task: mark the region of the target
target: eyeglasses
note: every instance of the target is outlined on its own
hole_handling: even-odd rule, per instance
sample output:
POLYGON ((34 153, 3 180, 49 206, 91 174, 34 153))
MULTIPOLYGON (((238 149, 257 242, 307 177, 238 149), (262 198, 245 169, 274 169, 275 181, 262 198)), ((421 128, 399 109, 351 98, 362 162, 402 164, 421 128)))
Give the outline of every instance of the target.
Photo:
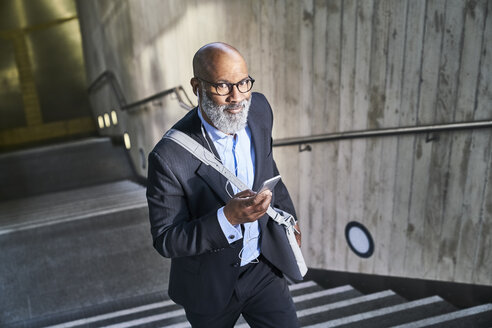
POLYGON ((248 77, 236 83, 229 83, 225 82, 215 83, 207 81, 198 77, 195 78, 210 85, 215 89, 216 94, 223 96, 229 95, 232 91, 235 85, 239 92, 245 93, 251 90, 255 81, 252 77, 248 76, 248 77))

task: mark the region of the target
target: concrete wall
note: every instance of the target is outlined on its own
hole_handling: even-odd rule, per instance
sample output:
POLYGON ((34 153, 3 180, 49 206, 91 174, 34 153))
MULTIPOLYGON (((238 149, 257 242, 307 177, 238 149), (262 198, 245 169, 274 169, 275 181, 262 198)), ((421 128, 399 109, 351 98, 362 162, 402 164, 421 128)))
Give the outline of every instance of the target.
MULTIPOLYGON (((274 138, 282 138, 345 131, 491 119, 492 1, 316 1, 312 0, 244 1, 192 1, 128 0, 112 1, 78 0, 78 7, 89 81, 93 81, 103 70, 110 69, 116 73, 129 100, 137 100, 162 90, 181 85, 190 93, 191 62, 194 52, 204 43, 220 40, 236 46, 248 61, 251 75, 256 79, 255 90, 265 93, 275 110, 274 138)), ((303 231, 303 250, 310 267, 347 271, 492 285, 492 129, 442 133, 433 136, 419 135, 351 140, 314 144, 311 151, 299 152, 297 146, 274 149, 277 162, 296 203, 303 231), (348 249, 344 235, 345 225, 352 220, 361 221, 375 238, 375 254, 369 259, 360 259, 348 249)), ((132 138, 131 156, 142 166, 138 148, 146 155, 162 134, 183 112, 174 100, 166 98, 162 103, 152 104, 137 114, 120 114, 120 125, 101 130, 101 134, 115 134, 128 130, 132 138)), ((94 116, 116 106, 108 90, 102 88, 93 96, 94 116)))

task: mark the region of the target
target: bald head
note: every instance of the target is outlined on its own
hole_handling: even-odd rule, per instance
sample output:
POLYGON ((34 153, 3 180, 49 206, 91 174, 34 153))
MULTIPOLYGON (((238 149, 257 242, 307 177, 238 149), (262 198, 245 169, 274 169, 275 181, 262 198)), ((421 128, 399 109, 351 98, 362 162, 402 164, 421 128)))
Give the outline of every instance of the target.
POLYGON ((213 80, 223 73, 221 70, 225 70, 238 69, 238 66, 243 66, 243 69, 247 71, 247 66, 245 61, 237 49, 227 44, 219 42, 213 42, 215 43, 210 43, 200 48, 193 57, 193 72, 195 77, 199 77, 206 80, 211 79, 213 80))

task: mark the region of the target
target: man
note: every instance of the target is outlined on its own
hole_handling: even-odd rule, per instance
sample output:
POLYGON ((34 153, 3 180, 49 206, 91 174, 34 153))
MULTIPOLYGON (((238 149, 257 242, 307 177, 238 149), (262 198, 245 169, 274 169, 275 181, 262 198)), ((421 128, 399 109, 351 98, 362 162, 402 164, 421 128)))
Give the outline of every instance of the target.
MULTIPOLYGON (((193 59, 194 76, 190 83, 198 99, 198 106, 182 118, 173 128, 184 132, 212 152, 222 163, 252 189, 238 192, 221 174, 201 162, 185 149, 171 140, 163 138, 150 154, 147 195, 154 246, 161 255, 172 259, 169 286, 169 296, 184 307, 188 319, 193 327, 233 327, 241 313, 252 327, 299 327, 295 310, 283 273, 294 280, 302 280, 283 228, 265 215, 269 204, 294 215, 294 207, 284 184, 280 181, 273 191, 253 192, 267 179, 279 174, 272 156, 271 136, 273 120, 272 110, 263 95, 251 92, 254 81, 249 75, 245 61, 236 49, 224 43, 211 43, 198 50, 193 59)), ((300 245, 300 234, 297 239, 300 245)))

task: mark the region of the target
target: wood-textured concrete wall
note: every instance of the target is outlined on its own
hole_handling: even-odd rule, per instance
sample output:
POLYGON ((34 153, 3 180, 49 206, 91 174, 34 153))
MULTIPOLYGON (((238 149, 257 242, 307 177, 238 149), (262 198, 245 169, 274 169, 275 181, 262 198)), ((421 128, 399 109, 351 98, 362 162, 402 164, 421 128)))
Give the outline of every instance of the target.
MULTIPOLYGON (((492 1, 435 0, 381 1, 326 0, 184 1, 136 0, 105 1, 83 0, 78 3, 89 81, 106 69, 112 69, 119 77, 129 100, 137 100, 168 88, 182 84, 190 94, 191 58, 200 45, 213 41, 225 41, 237 47, 248 61, 251 75, 256 79, 255 90, 263 92, 271 102, 275 116, 274 138, 282 138, 345 131, 492 119, 492 1)), ((275 154, 281 173, 295 200, 303 232, 303 251, 310 267, 357 272, 492 285, 492 132, 490 128, 425 135, 411 135, 350 140, 312 144, 312 151, 299 152, 297 146, 276 148, 275 154), (345 241, 344 228, 352 219, 364 223, 375 239, 375 253, 370 259, 361 259, 351 252, 345 241)), ((117 129, 130 131, 137 146, 147 153, 169 125, 183 113, 170 99, 138 114, 122 114, 122 127, 117 129)), ((101 98, 95 105, 95 114, 103 110, 101 98)), ((138 150, 132 150, 132 156, 139 162, 138 150)))

